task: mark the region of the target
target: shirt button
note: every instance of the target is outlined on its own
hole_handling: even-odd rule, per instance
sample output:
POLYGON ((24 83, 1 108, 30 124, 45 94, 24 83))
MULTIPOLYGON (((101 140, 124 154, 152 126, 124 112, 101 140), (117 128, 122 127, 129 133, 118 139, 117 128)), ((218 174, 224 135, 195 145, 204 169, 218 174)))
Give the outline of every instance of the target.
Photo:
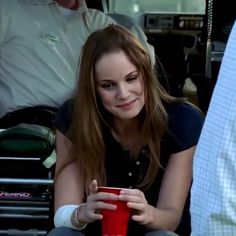
POLYGON ((131 176, 132 176, 132 172, 129 172, 128 175, 131 176))
POLYGON ((140 165, 140 161, 136 161, 136 165, 140 165))
POLYGON ((142 154, 145 154, 145 150, 143 148, 141 151, 142 154))

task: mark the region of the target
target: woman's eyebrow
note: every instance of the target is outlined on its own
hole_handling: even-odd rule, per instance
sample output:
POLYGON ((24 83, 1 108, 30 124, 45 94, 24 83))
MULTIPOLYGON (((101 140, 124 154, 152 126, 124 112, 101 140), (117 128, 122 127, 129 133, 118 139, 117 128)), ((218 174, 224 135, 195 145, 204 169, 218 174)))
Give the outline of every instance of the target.
POLYGON ((114 85, 115 81, 107 79, 102 80, 104 79, 96 81, 97 86, 98 85, 106 83, 113 83, 114 85))
POLYGON ((138 72, 139 71, 135 70, 133 71, 132 71, 125 76, 126 77, 132 76, 134 74, 138 74, 138 72))

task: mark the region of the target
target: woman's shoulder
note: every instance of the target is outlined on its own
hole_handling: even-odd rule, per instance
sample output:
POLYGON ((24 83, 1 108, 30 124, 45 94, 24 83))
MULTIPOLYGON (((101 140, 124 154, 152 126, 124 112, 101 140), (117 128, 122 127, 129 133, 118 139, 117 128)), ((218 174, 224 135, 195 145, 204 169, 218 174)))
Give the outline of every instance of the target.
POLYGON ((185 103, 175 103, 169 104, 167 105, 166 110, 168 114, 168 132, 176 141, 176 145, 175 152, 184 150, 188 148, 197 144, 201 131, 204 121, 204 114, 199 108, 192 104, 187 102, 183 102, 185 103))
POLYGON ((182 124, 183 120, 185 120, 186 121, 190 119, 193 121, 195 119, 200 120, 204 120, 204 115, 202 111, 198 107, 191 103, 187 102, 180 102, 176 103, 173 103, 166 105, 166 110, 170 121, 173 120, 180 120, 182 124))

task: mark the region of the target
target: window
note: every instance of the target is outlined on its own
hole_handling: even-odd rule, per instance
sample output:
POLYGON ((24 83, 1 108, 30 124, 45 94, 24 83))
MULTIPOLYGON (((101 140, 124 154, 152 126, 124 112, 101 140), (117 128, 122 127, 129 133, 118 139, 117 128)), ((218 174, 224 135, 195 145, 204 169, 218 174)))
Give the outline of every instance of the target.
POLYGON ((109 11, 111 12, 127 14, 128 15, 133 16, 138 13, 147 12, 173 13, 188 13, 203 14, 205 13, 205 9, 206 1, 204 0, 109 0, 110 9, 109 11))

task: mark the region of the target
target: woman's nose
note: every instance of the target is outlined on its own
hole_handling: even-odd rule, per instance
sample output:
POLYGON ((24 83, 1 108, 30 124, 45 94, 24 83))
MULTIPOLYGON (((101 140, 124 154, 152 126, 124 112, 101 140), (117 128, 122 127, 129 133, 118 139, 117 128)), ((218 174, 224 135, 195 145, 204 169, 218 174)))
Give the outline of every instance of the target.
POLYGON ((125 85, 121 85, 118 87, 117 94, 117 98, 120 99, 125 99, 129 96, 129 92, 127 86, 125 85))

